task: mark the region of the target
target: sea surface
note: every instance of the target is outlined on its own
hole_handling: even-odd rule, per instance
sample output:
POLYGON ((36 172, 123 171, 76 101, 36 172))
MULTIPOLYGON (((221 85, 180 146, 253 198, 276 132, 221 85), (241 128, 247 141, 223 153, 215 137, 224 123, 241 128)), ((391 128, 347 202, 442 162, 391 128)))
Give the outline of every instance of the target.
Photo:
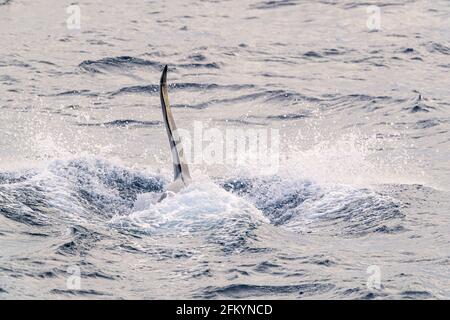
MULTIPOLYGON (((417 0, 361 1, 232 0, 132 1, 0 0, 0 299, 224 299, 450 299, 450 2, 417 0), (161 69, 168 64, 169 95, 178 127, 193 134, 198 126, 224 137, 227 130, 275 133, 279 143, 274 162, 261 163, 224 161, 199 158, 191 163, 192 184, 161 202, 157 201, 173 178, 171 154, 162 118, 158 88, 161 69)), ((223 142, 205 138, 204 144, 217 145, 223 142)))

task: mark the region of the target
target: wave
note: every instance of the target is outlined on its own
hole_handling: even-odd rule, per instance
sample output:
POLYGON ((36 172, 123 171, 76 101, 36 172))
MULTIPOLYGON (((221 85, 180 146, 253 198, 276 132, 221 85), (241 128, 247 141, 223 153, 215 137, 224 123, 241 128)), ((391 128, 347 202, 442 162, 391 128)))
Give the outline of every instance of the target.
POLYGON ((159 126, 163 123, 160 121, 142 121, 127 119, 121 120, 123 119, 118 119, 120 120, 109 121, 111 122, 97 123, 78 123, 78 126, 93 127, 103 127, 108 128, 112 127, 133 128, 139 128, 150 127, 159 126))
POLYGON ((419 96, 413 99, 406 102, 406 106, 403 107, 402 110, 407 111, 411 113, 418 113, 422 112, 427 113, 431 112, 437 109, 436 107, 431 104, 428 100, 423 98, 421 94, 419 96))
POLYGON ((198 235, 205 238, 209 244, 218 246, 226 252, 266 250, 255 245, 258 239, 257 231, 261 226, 282 228, 296 234, 324 232, 345 237, 358 237, 373 233, 399 233, 405 230, 402 224, 403 215, 401 203, 387 196, 372 190, 341 185, 322 185, 303 179, 277 176, 259 177, 241 177, 230 179, 219 178, 213 181, 206 179, 195 182, 177 194, 166 199, 162 202, 157 201, 165 187, 166 178, 141 171, 130 170, 107 161, 93 158, 81 158, 69 160, 55 160, 43 169, 21 173, 0 173, 0 213, 8 219, 31 226, 40 227, 53 225, 65 221, 72 224, 72 236, 55 250, 58 254, 71 255, 86 250, 102 236, 88 226, 98 220, 106 228, 114 228, 124 234, 135 236, 155 237, 181 235, 198 235))
POLYGON ((177 65, 178 67, 188 69, 196 69, 200 68, 213 69, 220 69, 220 64, 215 62, 211 63, 197 63, 179 64, 177 65))
POLYGON ((425 46, 430 53, 437 53, 445 55, 450 55, 450 47, 447 46, 443 44, 434 42, 430 42, 425 45, 425 46))
POLYGON ((79 64, 80 68, 88 72, 95 73, 102 73, 113 68, 117 68, 124 69, 136 67, 149 67, 154 69, 161 70, 163 66, 161 63, 154 61, 128 56, 120 56, 118 57, 112 57, 104 58, 97 60, 86 60, 79 64))
MULTIPOLYGON (((117 57, 108 57, 95 60, 85 60, 79 64, 79 68, 90 73, 104 73, 115 69, 126 70, 130 70, 136 68, 148 68, 159 71, 166 65, 157 61, 150 60, 129 56, 119 56, 117 57)), ((197 69, 201 68, 212 69, 220 69, 220 63, 214 62, 207 62, 203 63, 199 62, 187 63, 171 64, 171 69, 181 68, 182 69, 197 69)))
POLYGON ((118 212, 125 212, 131 209, 138 193, 147 192, 161 192, 165 181, 159 176, 146 176, 145 174, 119 167, 103 160, 95 159, 75 159, 65 161, 56 159, 43 169, 25 173, 1 173, 0 196, 1 214, 15 221, 31 225, 39 226, 51 224, 53 219, 58 219, 65 217, 80 219, 86 219, 104 217, 111 217, 118 212))
POLYGON ((268 104, 269 103, 276 102, 285 103, 291 106, 294 105, 300 104, 304 102, 316 102, 321 101, 317 98, 303 95, 292 91, 282 90, 262 90, 255 92, 242 94, 236 97, 225 98, 221 99, 211 99, 207 101, 196 104, 176 104, 171 107, 179 108, 205 109, 212 106, 218 105, 222 107, 227 104, 233 104, 241 102, 249 102, 255 103, 259 102, 268 104))
POLYGON ((66 91, 58 93, 53 96, 55 96, 59 97, 60 96, 77 96, 79 95, 84 96, 93 97, 97 96, 97 94, 93 93, 89 90, 68 90, 70 91, 66 91))
MULTIPOLYGON (((222 90, 227 90, 234 91, 246 89, 250 89, 254 87, 253 85, 226 85, 212 84, 190 83, 169 83, 169 89, 174 91, 183 90, 201 91, 222 90)), ((139 85, 137 86, 131 86, 120 88, 119 90, 109 93, 113 96, 122 94, 137 93, 142 93, 159 94, 159 85, 139 85)))
POLYGON ((274 9, 282 7, 291 6, 296 6, 298 3, 296 1, 288 0, 273 0, 269 1, 263 1, 251 6, 251 8, 260 9, 274 9))
POLYGON ((333 290, 335 286, 329 283, 322 283, 319 282, 315 283, 307 283, 291 285, 263 285, 241 284, 234 284, 221 287, 207 287, 199 294, 195 296, 198 298, 206 299, 217 298, 223 298, 242 299, 254 297, 278 297, 287 296, 301 298, 324 293, 333 290))
POLYGON ((359 188, 336 184, 322 185, 303 179, 277 176, 225 179, 197 182, 161 203, 156 202, 165 186, 165 178, 126 169, 100 159, 75 159, 64 161, 60 160, 52 161, 43 171, 30 171, 23 173, 0 173, 0 193, 1 213, 10 219, 32 225, 45 225, 49 217, 61 211, 79 217, 88 217, 94 214, 98 217, 112 218, 111 224, 125 230, 151 234, 163 232, 197 232, 219 228, 226 234, 233 234, 233 230, 249 230, 264 222, 298 232, 321 230, 325 228, 336 234, 346 236, 360 236, 369 233, 390 233, 403 231, 401 203, 381 193, 365 188, 359 188))
POLYGON ((225 189, 247 199, 263 212, 273 225, 281 226, 294 232, 303 233, 307 231, 321 233, 327 229, 327 234, 333 234, 348 237, 365 235, 371 233, 391 233, 405 231, 401 224, 404 215, 401 211, 401 203, 392 198, 365 188, 358 188, 342 185, 319 185, 310 181, 285 178, 278 176, 271 177, 246 179, 241 178, 223 181, 222 184, 225 189))

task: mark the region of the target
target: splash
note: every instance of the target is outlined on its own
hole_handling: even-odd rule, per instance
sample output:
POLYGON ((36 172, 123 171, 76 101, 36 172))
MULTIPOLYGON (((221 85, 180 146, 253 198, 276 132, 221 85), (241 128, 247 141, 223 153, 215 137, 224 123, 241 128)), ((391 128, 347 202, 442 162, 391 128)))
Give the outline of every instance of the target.
POLYGON ((212 182, 198 181, 193 183, 178 193, 170 196, 161 202, 156 202, 160 195, 150 194, 144 194, 139 197, 134 205, 134 212, 126 215, 116 215, 111 220, 112 225, 130 229, 137 229, 152 234, 163 232, 184 232, 193 233, 208 230, 221 229, 226 228, 227 224, 246 223, 268 223, 268 221, 259 210, 255 208, 252 204, 224 190, 212 182))

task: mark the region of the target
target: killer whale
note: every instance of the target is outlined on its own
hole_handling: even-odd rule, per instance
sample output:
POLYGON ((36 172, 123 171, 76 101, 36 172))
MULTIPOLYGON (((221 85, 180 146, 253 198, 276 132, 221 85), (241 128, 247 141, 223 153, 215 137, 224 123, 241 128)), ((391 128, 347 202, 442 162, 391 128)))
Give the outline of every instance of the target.
POLYGON ((168 97, 167 74, 168 68, 167 64, 163 69, 160 81, 160 96, 163 118, 171 150, 174 174, 174 181, 169 185, 159 201, 162 201, 170 193, 176 193, 186 186, 191 182, 191 178, 188 165, 185 159, 184 152, 180 136, 179 136, 175 122, 172 113, 168 97))

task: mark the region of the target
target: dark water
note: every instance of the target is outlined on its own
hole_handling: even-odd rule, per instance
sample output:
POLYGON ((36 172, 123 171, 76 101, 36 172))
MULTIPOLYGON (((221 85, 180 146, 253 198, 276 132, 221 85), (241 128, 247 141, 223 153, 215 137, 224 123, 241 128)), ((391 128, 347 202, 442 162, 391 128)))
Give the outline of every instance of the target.
POLYGON ((80 30, 67 27, 69 1, 0 1, 0 298, 246 298, 421 299, 450 298, 450 130, 450 28, 450 3, 446 1, 391 1, 387 2, 319 1, 141 1, 78 2, 81 17, 80 30), (279 165, 272 170, 259 166, 192 163, 194 183, 177 195, 155 203, 172 178, 170 154, 161 115, 158 91, 159 75, 164 64, 169 64, 170 96, 178 126, 193 132, 196 121, 218 130, 255 128, 280 131, 279 165), (375 3, 381 10, 381 30, 369 30, 367 7, 375 3))

